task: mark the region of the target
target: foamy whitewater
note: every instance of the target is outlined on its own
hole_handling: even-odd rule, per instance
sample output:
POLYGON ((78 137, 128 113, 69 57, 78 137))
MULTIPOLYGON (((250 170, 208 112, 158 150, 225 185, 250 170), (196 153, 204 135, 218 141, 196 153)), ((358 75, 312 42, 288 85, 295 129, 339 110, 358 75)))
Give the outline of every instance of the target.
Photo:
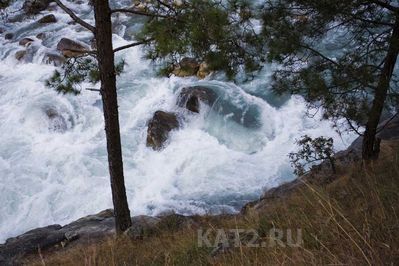
MULTIPOLYGON (((260 196, 263 190, 293 179, 287 154, 295 149, 294 140, 305 134, 334 137, 336 149, 343 149, 354 139, 353 135, 338 136, 326 121, 321 122, 318 116, 312 119, 305 116, 306 105, 300 97, 281 99, 271 94, 268 88, 268 77, 272 71, 269 66, 253 81, 238 86, 228 82, 207 80, 200 81, 195 78, 158 78, 151 62, 144 60, 142 48, 136 47, 118 54, 119 59, 125 58, 127 64, 124 72, 118 79, 119 106, 127 196, 132 215, 146 214, 155 215, 165 211, 174 210, 180 214, 235 212, 247 202, 260 196), (173 131, 164 150, 158 152, 146 147, 146 124, 156 110, 175 111, 184 117, 182 129, 173 131), (219 96, 219 100, 211 109, 203 108, 200 114, 192 114, 175 106, 179 90, 185 86, 199 84, 212 88, 219 96)), ((13 23, 6 23, 5 17, 1 22, 6 31, 15 33, 14 40, 5 40, 3 33, 0 39, 0 242, 33 228, 56 223, 64 224, 81 217, 112 207, 101 100, 98 92, 84 90, 92 84, 82 84, 82 92, 80 96, 60 95, 44 86, 44 82, 56 68, 41 62, 46 51, 55 51, 56 43, 63 37, 84 41, 90 40, 91 35, 76 25, 69 25, 70 18, 57 8, 56 11, 46 11, 36 17, 13 23), (28 48, 37 50, 30 62, 18 62, 15 58, 15 52, 24 48, 17 43, 22 37, 31 37, 36 41, 28 48), (55 14, 59 22, 42 26, 31 24, 43 15, 48 13, 55 14), (62 121, 49 120, 48 110, 59 114, 62 121), (42 32, 48 32, 49 38, 43 41, 33 37, 42 32), (60 122, 65 130, 55 130, 60 122)), ((135 20, 122 16, 115 22, 120 24, 114 38, 114 47, 129 43, 129 33, 135 30, 135 20)), ((93 24, 90 6, 85 4, 66 3, 93 24)), ((17 2, 10 10, 18 10, 22 3, 17 2)))

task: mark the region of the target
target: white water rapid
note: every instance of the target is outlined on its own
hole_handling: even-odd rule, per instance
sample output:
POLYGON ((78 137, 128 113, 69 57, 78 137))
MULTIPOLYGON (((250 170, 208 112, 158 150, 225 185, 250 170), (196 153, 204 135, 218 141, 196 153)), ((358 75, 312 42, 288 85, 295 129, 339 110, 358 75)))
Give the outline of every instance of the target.
MULTIPOLYGON (((334 137, 336 149, 341 149, 349 145, 354 136, 350 135, 338 136, 327 122, 305 116, 306 105, 300 97, 280 99, 268 92, 269 66, 253 81, 239 85, 222 81, 208 80, 200 81, 195 78, 159 78, 151 63, 143 58, 144 52, 139 46, 119 53, 118 58, 124 58, 127 64, 124 72, 118 79, 119 105, 127 195, 132 215, 146 214, 154 215, 171 209, 181 214, 231 212, 237 212, 243 204, 260 196, 263 190, 293 179, 287 154, 295 149, 294 140, 305 134, 334 137), (186 118, 181 129, 173 131, 164 150, 158 152, 146 147, 146 124, 156 110, 173 111, 184 114, 186 118), (190 114, 175 105, 178 93, 183 86, 199 84, 213 88, 220 97, 212 109, 203 111, 199 114, 190 114)), ((103 119, 99 93, 83 89, 94 85, 83 83, 81 96, 61 95, 45 87, 44 81, 57 68, 42 62, 45 52, 54 52, 58 41, 63 37, 87 42, 91 38, 90 34, 77 25, 70 25, 71 18, 53 5, 53 11, 44 11, 38 16, 11 23, 4 17, 0 25, 5 31, 14 33, 13 40, 6 40, 4 32, 0 37, 0 243, 11 237, 33 228, 50 224, 64 224, 81 217, 112 207, 108 172, 103 119), (33 56, 23 63, 15 59, 15 52, 25 49, 17 43, 24 37, 31 37, 35 42, 28 48, 34 50, 33 56), (44 15, 52 13, 57 17, 57 23, 38 26, 32 23, 44 15), (34 36, 45 31, 48 37, 42 41, 34 36), (52 113, 60 115, 52 119, 52 113)), ((129 32, 134 31, 136 20, 121 16, 114 38, 115 47, 129 42, 129 32)), ((67 2, 68 6, 92 23, 92 11, 88 5, 67 2)), ((17 1, 10 9, 11 13, 21 7, 22 1, 17 1)))

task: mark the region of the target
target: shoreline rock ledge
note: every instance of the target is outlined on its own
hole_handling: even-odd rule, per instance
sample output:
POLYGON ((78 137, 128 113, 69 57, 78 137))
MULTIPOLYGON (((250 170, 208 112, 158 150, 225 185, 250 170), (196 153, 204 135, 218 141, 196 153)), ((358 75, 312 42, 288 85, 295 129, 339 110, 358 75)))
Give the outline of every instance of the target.
MULTIPOLYGON (((36 253, 40 250, 43 252, 54 252, 58 250, 73 247, 80 244, 85 245, 106 239, 115 235, 115 226, 113 210, 107 209, 99 213, 81 218, 67 225, 63 226, 57 224, 31 230, 21 235, 7 239, 5 243, 0 245, 0 265, 20 265, 25 257, 36 253)), ((197 225, 194 217, 180 215, 173 213, 166 213, 168 214, 157 216, 147 216, 143 215, 131 217, 133 226, 124 233, 129 237, 139 239, 156 233, 172 221, 176 223, 176 230, 181 229, 197 225)))

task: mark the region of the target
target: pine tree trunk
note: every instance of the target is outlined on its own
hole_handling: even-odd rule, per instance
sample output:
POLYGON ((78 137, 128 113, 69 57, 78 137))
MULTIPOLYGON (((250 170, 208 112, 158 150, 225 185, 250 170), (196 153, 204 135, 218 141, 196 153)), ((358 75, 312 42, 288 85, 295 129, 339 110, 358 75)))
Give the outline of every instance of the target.
POLYGON ((385 59, 384 64, 377 87, 375 91, 375 94, 371 109, 369 113, 368 120, 364 134, 363 139, 362 156, 364 160, 369 160, 378 158, 380 141, 376 137, 377 129, 384 106, 393 72, 397 59, 399 51, 399 17, 397 17, 390 40, 388 52, 385 59))
POLYGON ((118 235, 123 232, 131 226, 131 219, 127 201, 123 171, 122 150, 121 145, 116 86, 116 78, 114 62, 114 55, 112 43, 112 29, 111 14, 108 0, 94 0, 94 7, 96 26, 95 36, 97 47, 97 58, 99 66, 101 85, 101 91, 103 107, 107 146, 109 169, 114 209, 116 231, 118 235))

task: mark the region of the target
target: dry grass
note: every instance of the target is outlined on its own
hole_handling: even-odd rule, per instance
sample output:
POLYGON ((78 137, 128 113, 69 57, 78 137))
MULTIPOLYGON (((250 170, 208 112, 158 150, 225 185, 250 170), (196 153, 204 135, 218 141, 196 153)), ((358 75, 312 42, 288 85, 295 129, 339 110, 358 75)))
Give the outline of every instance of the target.
POLYGON ((35 256, 28 262, 35 265, 207 265, 321 265, 382 265, 399 265, 399 144, 395 142, 384 143, 381 159, 367 167, 356 164, 346 169, 340 169, 339 177, 332 183, 317 187, 306 184, 284 199, 272 199, 267 206, 259 211, 250 210, 247 214, 221 218, 207 217, 201 218, 201 228, 223 228, 227 229, 240 228, 256 229, 260 236, 260 241, 270 241, 268 232, 271 228, 286 229, 302 229, 303 245, 299 247, 246 247, 245 242, 239 247, 232 248, 213 257, 209 256, 213 248, 198 247, 197 231, 198 227, 193 227, 182 230, 170 230, 166 228, 159 233, 140 240, 120 239, 112 239, 90 246, 76 247, 52 254, 44 254, 42 258, 35 256))

